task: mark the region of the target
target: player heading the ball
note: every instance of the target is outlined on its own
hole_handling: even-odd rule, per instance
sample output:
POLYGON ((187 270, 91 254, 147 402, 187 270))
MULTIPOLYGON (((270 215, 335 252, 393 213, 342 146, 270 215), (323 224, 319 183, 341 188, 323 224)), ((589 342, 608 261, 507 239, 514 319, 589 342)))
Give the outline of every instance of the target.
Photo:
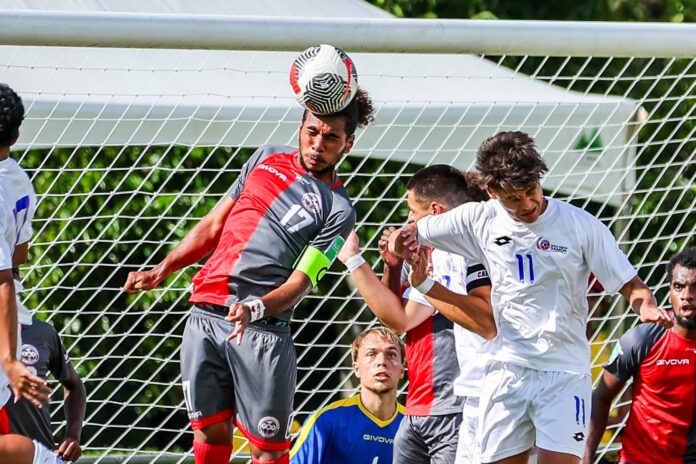
POLYGON ((130 293, 155 288, 173 272, 210 255, 203 267, 193 278, 193 290, 190 301, 194 306, 184 331, 181 359, 184 396, 194 435, 194 456, 197 464, 220 464, 229 462, 234 424, 249 438, 253 462, 288 463, 291 418, 297 367, 289 324, 293 308, 309 291, 330 266, 355 222, 355 212, 347 193, 335 171, 335 165, 353 148, 355 128, 372 122, 373 105, 366 92, 358 89, 354 98, 338 112, 324 115, 305 110, 299 129, 299 147, 265 145, 259 148, 245 164, 226 197, 192 229, 165 259, 151 270, 130 273, 123 289, 130 293))

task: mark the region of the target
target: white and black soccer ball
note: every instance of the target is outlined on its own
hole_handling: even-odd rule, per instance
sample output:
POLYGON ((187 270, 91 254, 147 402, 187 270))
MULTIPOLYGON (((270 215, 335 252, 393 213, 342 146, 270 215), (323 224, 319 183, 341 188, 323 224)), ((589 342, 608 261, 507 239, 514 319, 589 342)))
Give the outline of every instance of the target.
POLYGON ((357 72, 351 59, 343 50, 328 44, 323 44, 307 48, 296 58, 290 70, 290 81, 292 89, 298 102, 304 107, 315 114, 326 115, 339 112, 349 104, 357 92, 357 72))

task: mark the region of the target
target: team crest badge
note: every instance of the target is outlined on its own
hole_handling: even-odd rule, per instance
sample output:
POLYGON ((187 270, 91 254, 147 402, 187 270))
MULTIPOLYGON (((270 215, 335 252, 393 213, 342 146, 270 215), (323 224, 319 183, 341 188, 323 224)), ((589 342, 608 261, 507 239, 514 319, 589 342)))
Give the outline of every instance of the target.
POLYGON ((259 422, 257 427, 259 434, 265 438, 271 438, 277 435, 280 429, 280 425, 279 420, 271 416, 267 416, 262 418, 259 422))
POLYGON ((568 248, 565 246, 556 245, 551 243, 548 239, 542 237, 537 240, 536 245, 537 249, 546 252, 552 252, 564 254, 567 253, 568 248))
POLYGON ((320 200, 318 194, 311 192, 307 192, 302 197, 302 204, 304 208, 311 212, 315 213, 319 213, 321 210, 321 205, 320 200))
POLYGON ((27 366, 30 366, 36 364, 40 358, 38 349, 32 345, 28 344, 23 344, 21 350, 21 362, 27 366))

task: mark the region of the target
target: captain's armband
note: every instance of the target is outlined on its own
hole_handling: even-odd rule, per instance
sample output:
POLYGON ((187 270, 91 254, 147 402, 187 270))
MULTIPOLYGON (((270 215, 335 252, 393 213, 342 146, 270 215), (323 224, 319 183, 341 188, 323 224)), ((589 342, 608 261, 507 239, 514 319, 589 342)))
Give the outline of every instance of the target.
POLYGON ((307 246, 302 254, 296 262, 295 269, 304 273, 308 276, 313 286, 316 286, 319 280, 324 276, 335 259, 344 242, 343 237, 337 237, 329 248, 325 253, 319 249, 311 245, 307 246))

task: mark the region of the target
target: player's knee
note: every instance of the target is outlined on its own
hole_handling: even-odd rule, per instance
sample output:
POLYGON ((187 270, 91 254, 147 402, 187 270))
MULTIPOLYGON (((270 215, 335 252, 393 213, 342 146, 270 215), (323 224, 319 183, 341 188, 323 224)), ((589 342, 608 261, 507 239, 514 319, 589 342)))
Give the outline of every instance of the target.
POLYGON ((228 444, 232 443, 233 429, 232 421, 228 419, 212 424, 200 429, 193 429, 194 437, 194 442, 217 444, 228 444))
POLYGON ((252 464, 289 464, 289 450, 279 451, 275 451, 265 450, 257 448, 255 449, 252 448, 252 464))

